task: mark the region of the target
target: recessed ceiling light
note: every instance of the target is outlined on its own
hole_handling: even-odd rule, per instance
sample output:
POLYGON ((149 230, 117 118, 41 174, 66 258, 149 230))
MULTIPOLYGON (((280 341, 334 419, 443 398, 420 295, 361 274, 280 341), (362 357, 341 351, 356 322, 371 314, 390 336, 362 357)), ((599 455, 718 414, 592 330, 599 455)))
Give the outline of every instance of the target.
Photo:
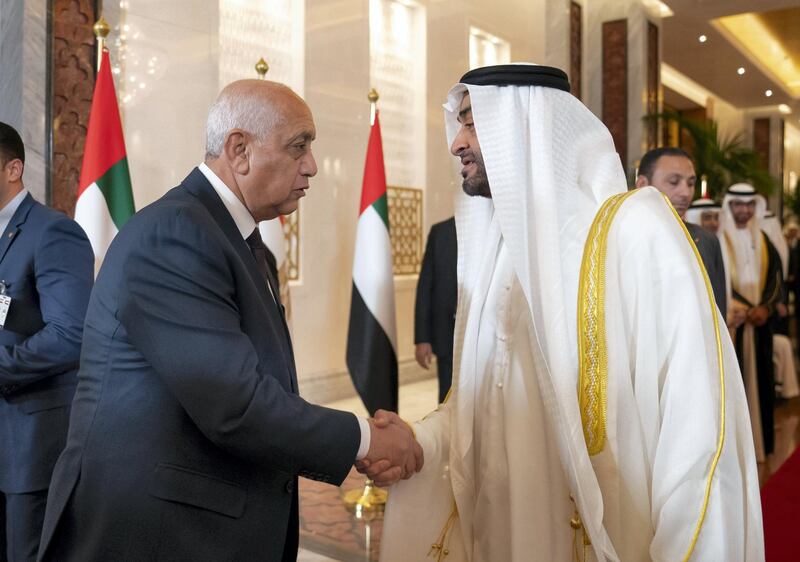
POLYGON ((773 91, 771 89, 767 89, 765 92, 765 96, 767 97, 771 97, 773 95, 773 91))
POLYGON ((699 36, 698 41, 701 43, 705 43, 707 40, 707 36, 703 34, 699 36))
POLYGON ((737 70, 738 75, 740 75, 740 76, 745 74, 745 68, 743 67, 739 67, 737 70))

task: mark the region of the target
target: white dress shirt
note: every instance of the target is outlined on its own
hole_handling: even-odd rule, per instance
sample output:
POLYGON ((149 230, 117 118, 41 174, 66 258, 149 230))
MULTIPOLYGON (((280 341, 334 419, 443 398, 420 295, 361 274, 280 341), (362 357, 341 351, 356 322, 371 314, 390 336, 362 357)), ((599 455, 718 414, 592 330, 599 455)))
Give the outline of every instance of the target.
MULTIPOLYGON (((223 204, 233 219, 243 239, 247 239, 257 227, 257 223, 241 200, 228 187, 205 163, 200 163, 198 168, 208 181, 219 196, 223 204)), ((371 432, 369 424, 365 418, 356 415, 361 435, 360 445, 355 460, 362 460, 368 454, 371 438, 371 432)), ((3 215, 5 208, 0 214, 1 219, 3 215)))

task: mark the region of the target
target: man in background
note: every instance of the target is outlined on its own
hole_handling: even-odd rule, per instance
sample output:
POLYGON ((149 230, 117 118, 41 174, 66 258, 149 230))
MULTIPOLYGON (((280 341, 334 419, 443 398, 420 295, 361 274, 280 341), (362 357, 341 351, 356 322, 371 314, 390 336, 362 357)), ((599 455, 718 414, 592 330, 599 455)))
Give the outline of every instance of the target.
POLYGON ((688 230, 700 254, 711 283, 717 305, 724 319, 726 318, 727 308, 725 286, 725 272, 722 253, 718 239, 698 226, 685 221, 685 216, 694 197, 697 176, 691 158, 684 150, 674 147, 660 147, 647 152, 641 159, 636 184, 637 189, 651 184, 668 198, 688 230))
POLYGON ((732 298, 731 306, 746 309, 746 322, 737 329, 735 336, 736 350, 744 381, 758 461, 763 463, 774 448, 774 420, 773 416, 775 395, 773 353, 773 328, 771 320, 781 299, 782 281, 781 261, 777 251, 761 228, 761 224, 766 211, 766 201, 751 185, 740 183, 729 187, 722 204, 721 229, 721 242, 725 245, 731 271, 732 298))
POLYGON ((415 310, 415 328, 416 360, 423 369, 429 369, 432 357, 436 355, 439 386, 439 403, 443 402, 451 385, 453 342, 457 296, 457 277, 456 273, 457 249, 455 219, 453 217, 432 226, 428 238, 417 288, 415 310))
POLYGON ((85 312, 93 282, 94 256, 88 239, 79 225, 68 217, 35 201, 23 184, 25 154, 23 143, 15 128, 0 122, 0 292, 0 455, 0 560, 18 562, 35 560, 44 517, 47 494, 53 467, 65 443, 72 399, 75 391, 85 312), (2 301, 9 305, 6 315, 2 301))

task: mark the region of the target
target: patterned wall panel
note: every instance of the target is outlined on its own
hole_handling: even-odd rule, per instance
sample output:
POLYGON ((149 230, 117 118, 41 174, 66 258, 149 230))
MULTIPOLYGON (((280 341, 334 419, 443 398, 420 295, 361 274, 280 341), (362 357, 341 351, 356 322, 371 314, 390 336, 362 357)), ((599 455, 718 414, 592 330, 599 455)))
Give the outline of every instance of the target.
POLYGON ((770 157, 770 117, 753 119, 753 149, 759 156, 762 166, 769 171, 770 157))
POLYGON ((393 256, 393 267, 395 275, 412 275, 420 272, 423 253, 422 240, 422 207, 423 193, 422 189, 389 186, 387 190, 389 214, 390 234, 393 256))
POLYGON ((582 83, 581 79, 582 75, 582 9, 581 5, 573 1, 570 6, 570 75, 571 93, 579 99, 581 99, 582 83))
POLYGON ((302 96, 304 87, 304 3, 292 0, 219 0, 219 80, 220 88, 233 81, 244 78, 255 78, 254 64, 263 56, 269 66, 268 79, 288 84, 302 96))
POLYGON ((627 20, 622 19, 603 23, 602 28, 602 119, 612 135, 618 153, 624 166, 627 166, 627 110, 628 106, 627 91, 627 20))
MULTIPOLYGON (((647 114, 655 114, 659 112, 659 90, 660 68, 659 43, 659 27, 648 21, 647 28, 647 114)), ((647 146, 648 150, 656 148, 658 141, 658 123, 654 120, 647 125, 647 146)))
POLYGON ((50 205, 69 214, 73 215, 94 84, 95 52, 95 39, 92 28, 95 21, 96 7, 93 0, 52 0, 52 54, 51 78, 52 88, 51 106, 52 152, 50 205))

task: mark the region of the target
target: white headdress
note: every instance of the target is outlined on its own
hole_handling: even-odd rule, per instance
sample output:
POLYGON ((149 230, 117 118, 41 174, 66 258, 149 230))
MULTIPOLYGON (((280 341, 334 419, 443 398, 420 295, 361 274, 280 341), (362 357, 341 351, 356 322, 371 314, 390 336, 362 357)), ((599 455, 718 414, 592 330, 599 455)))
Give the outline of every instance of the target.
MULTIPOLYGON (((580 101, 565 91, 566 77, 561 70, 531 65, 504 65, 471 71, 449 93, 444 115, 450 145, 459 129, 457 118, 464 93, 470 93, 472 113, 492 194, 492 200, 459 194, 456 204, 459 294, 454 353, 454 388, 468 392, 475 381, 458 380, 466 325, 471 302, 481 302, 484 295, 474 295, 488 227, 494 213, 531 313, 534 329, 532 339, 540 390, 558 440, 561 459, 576 500, 581 507, 585 527, 597 552, 613 553, 613 547, 602 525, 602 499, 583 436, 577 397, 578 360, 576 351, 577 333, 577 298, 581 260, 587 233, 600 206, 608 197, 626 190, 626 179, 609 131, 580 101), (526 76, 537 75, 539 80, 526 81, 526 76), (545 85, 539 79, 553 81, 545 85)), ((456 427, 466 430, 456 435, 462 451, 471 442, 472 413, 458 406, 456 427)))
POLYGON ((720 204, 711 199, 706 197, 702 197, 692 202, 684 218, 685 222, 694 224, 701 225, 701 217, 704 212, 713 211, 719 213, 721 208, 720 204))

